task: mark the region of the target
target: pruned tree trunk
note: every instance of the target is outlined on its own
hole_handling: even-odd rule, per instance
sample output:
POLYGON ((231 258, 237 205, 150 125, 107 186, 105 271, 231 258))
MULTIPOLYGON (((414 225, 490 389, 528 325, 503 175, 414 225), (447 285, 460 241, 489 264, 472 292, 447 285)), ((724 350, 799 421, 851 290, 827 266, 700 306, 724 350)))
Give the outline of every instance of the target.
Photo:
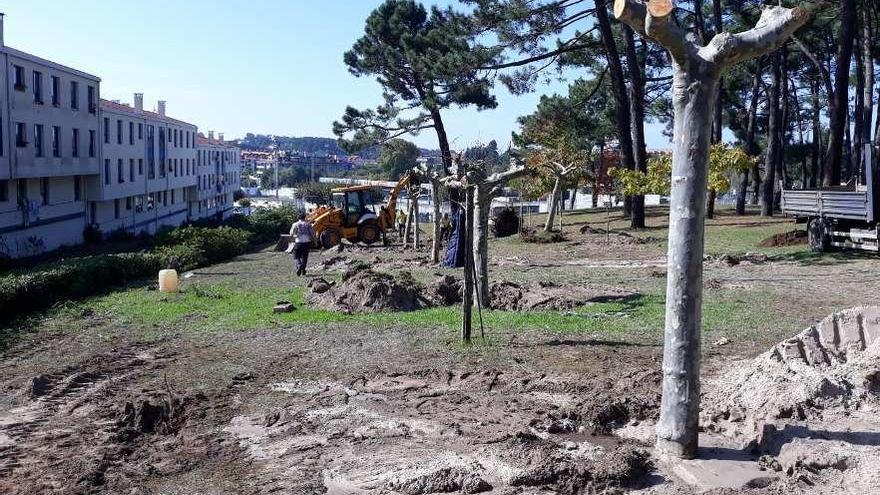
MULTIPOLYGON (((644 80, 642 66, 636 50, 633 30, 628 26, 623 26, 627 63, 629 70, 630 82, 628 86, 633 147, 633 158, 635 170, 643 173, 647 173, 647 156, 644 126, 645 119, 644 98, 644 80)), ((637 229, 645 227, 645 195, 637 195, 632 198, 631 228, 637 229)))
POLYGON ((417 185, 415 189, 416 189, 415 200, 413 203, 412 212, 412 217, 411 224, 413 228, 413 249, 417 251, 420 247, 420 234, 419 209, 419 200, 420 186, 417 185))
POLYGON ((478 184, 475 188, 473 210, 474 221, 473 236, 473 254, 475 270, 475 281, 474 286, 476 291, 475 300, 481 307, 488 307, 489 303, 488 293, 489 289, 488 266, 488 253, 489 221, 492 198, 490 192, 483 190, 486 189, 478 184))
POLYGON ((562 181, 561 177, 557 176, 554 183, 554 186, 549 199, 548 214, 544 229, 544 232, 552 232, 560 196, 560 190, 562 181))
POLYGON ((695 457, 698 445, 698 421, 700 398, 700 342, 704 229, 709 150, 713 118, 712 111, 720 78, 724 70, 734 64, 760 56, 777 48, 796 30, 810 19, 809 13, 801 8, 766 7, 754 29, 739 34, 717 33, 705 48, 687 38, 675 19, 673 0, 652 0, 647 5, 631 0, 615 0, 615 16, 665 47, 671 56, 673 68, 674 139, 670 207, 665 331, 663 369, 663 391, 660 416, 657 426, 657 448, 664 454, 686 458, 695 457))
POLYGON ((432 254, 431 258, 433 263, 438 263, 440 259, 441 239, 441 228, 440 224, 441 218, 441 208, 442 204, 441 195, 441 187, 440 182, 435 176, 430 179, 432 199, 432 211, 433 217, 432 234, 433 238, 432 243, 432 254))

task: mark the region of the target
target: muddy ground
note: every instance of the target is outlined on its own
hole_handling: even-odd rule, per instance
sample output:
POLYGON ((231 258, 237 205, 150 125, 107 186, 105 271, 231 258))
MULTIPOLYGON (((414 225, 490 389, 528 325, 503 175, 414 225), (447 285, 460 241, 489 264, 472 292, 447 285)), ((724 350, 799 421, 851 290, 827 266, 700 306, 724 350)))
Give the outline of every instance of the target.
MULTIPOLYGON (((571 317, 591 319, 584 331, 490 326, 488 343, 467 349, 457 345, 455 329, 441 323, 412 325, 395 313, 368 323, 335 322, 250 325, 245 328, 214 328, 210 313, 159 324, 99 305, 98 300, 68 305, 23 324, 8 340, 0 365, 0 493, 250 494, 591 493, 691 493, 695 491, 650 456, 649 431, 659 407, 662 313, 643 322, 626 309, 610 314, 591 313, 591 301, 571 317)), ((720 216, 716 230, 738 224, 755 232, 748 249, 735 249, 736 264, 723 257, 732 241, 709 242, 704 376, 709 384, 838 309, 880 302, 873 257, 809 256, 796 249, 763 251, 771 257, 740 256, 774 233, 792 230, 792 224, 720 216), (722 311, 744 305, 755 309, 731 321, 722 311)), ((623 293, 660 298, 665 283, 661 215, 648 230, 632 234, 644 240, 580 230, 573 217, 566 242, 549 247, 508 239, 490 243, 492 280, 536 287, 541 283, 610 287, 623 293)), ((824 463, 809 464, 778 444, 764 461, 770 479, 747 493, 839 493, 842 473, 880 443, 864 424, 849 456, 846 435, 824 435, 844 453, 824 463)), ((246 293, 280 285, 304 291, 309 279, 294 279, 288 256, 268 250, 200 271, 183 282, 183 291, 226 284, 246 293)), ((423 253, 391 247, 316 254, 311 261, 312 276, 338 281, 349 259, 363 260, 378 270, 397 274, 404 269, 424 285, 449 272, 431 265, 423 253)), ((777 438, 777 443, 821 442, 821 432, 777 438)), ((131 288, 146 294, 150 286, 131 288)))

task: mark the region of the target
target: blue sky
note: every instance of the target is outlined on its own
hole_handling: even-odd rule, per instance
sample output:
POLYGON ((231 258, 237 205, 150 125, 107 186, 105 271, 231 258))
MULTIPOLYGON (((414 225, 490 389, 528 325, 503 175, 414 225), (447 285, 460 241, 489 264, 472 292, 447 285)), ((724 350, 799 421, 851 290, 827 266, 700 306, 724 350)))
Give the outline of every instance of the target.
MULTIPOLYGON (((381 2, 377 0, 253 0, 249 1, 155 0, 148 2, 129 0, 20 0, 0 5, 5 15, 5 44, 102 77, 102 97, 130 102, 132 93, 144 92, 146 107, 154 107, 156 99, 167 99, 169 115, 197 124, 202 131, 225 132, 227 140, 251 132, 283 135, 332 137, 331 124, 349 104, 360 108, 376 106, 382 93, 375 80, 351 76, 342 61, 342 55, 362 33, 365 18, 381 2)), ((527 96, 512 96, 498 87, 499 108, 493 111, 453 110, 446 113, 447 129, 455 149, 495 139, 504 147, 516 125, 516 117, 532 112, 541 93, 564 92, 564 84, 555 84, 527 96)), ((648 147, 669 147, 658 126, 649 126, 648 147)), ((436 136, 430 131, 411 139, 421 146, 436 148, 436 136)))

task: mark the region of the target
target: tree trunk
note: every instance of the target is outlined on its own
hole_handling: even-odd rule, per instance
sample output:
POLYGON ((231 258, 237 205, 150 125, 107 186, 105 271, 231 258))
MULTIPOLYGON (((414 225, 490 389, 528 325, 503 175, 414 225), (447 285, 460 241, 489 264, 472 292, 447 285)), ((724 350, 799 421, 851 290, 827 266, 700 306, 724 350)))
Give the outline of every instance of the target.
POLYGON ((779 157, 780 113, 781 71, 779 53, 772 56, 771 68, 772 74, 772 80, 767 108, 769 119, 767 134, 767 148, 765 156, 765 174, 762 192, 762 207, 761 212, 762 216, 773 216, 775 199, 776 173, 779 157))
POLYGON ((568 209, 570 210, 574 210, 576 205, 576 201, 578 189, 577 184, 574 185, 576 186, 571 189, 571 195, 568 209))
POLYGON ((715 205, 717 193, 714 189, 709 189, 707 196, 706 219, 714 219, 715 205))
POLYGON ((828 147, 825 158, 823 185, 828 186, 836 186, 840 184, 848 106, 850 75, 850 63, 852 56, 856 26, 856 0, 841 0, 842 7, 836 70, 834 94, 829 98, 830 112, 830 133, 828 141, 828 147))
POLYGON ((441 230, 440 226, 441 214, 441 188, 440 181, 432 177, 430 180, 432 199, 432 212, 433 216, 432 235, 432 263, 438 263, 440 260, 441 238, 441 230))
POLYGON ((702 286, 708 159, 712 128, 714 103, 721 73, 730 65, 763 55, 779 46, 797 29, 810 19, 810 13, 800 8, 771 7, 764 9, 754 29, 738 34, 720 33, 707 46, 697 45, 687 37, 675 19, 673 0, 653 0, 647 4, 630 0, 615 0, 615 13, 617 18, 662 44, 669 52, 673 65, 672 101, 674 110, 673 157, 670 204, 666 306, 663 367, 663 390, 659 420, 657 424, 657 449, 663 454, 686 458, 695 457, 698 445, 698 421, 700 406, 700 349, 702 286))
MULTIPOLYGON (((644 124, 645 120, 644 97, 644 81, 642 69, 642 64, 639 60, 635 45, 634 32, 629 26, 623 25, 627 64, 629 68, 630 82, 628 86, 628 94, 630 107, 631 127, 633 146, 633 158, 635 170, 645 173, 647 172, 647 157, 644 124)), ((640 229, 645 227, 645 198, 643 194, 632 197, 631 228, 640 229)))
POLYGON ((473 212, 474 221, 473 232, 473 255, 475 270, 475 277, 474 286, 476 291, 475 300, 481 307, 487 308, 489 304, 488 253, 489 220, 491 208, 491 194, 489 190, 485 190, 487 186, 475 185, 473 212))
MULTIPOLYGON (((607 61, 613 95, 615 100, 615 120, 619 146, 620 162, 626 170, 635 170, 635 163, 633 153, 632 124, 630 114, 631 110, 626 81, 621 62, 621 58, 618 50, 608 14, 605 2, 596 2, 596 17, 607 61)), ((632 204, 631 197, 626 197, 624 203, 624 214, 629 217, 632 212, 632 204)))
MULTIPOLYGON (((871 122, 874 110, 873 100, 874 90, 874 72, 875 68, 874 59, 872 55, 872 40, 874 40, 873 26, 870 11, 866 9, 863 12, 862 31, 863 47, 862 54, 864 69, 862 123, 862 137, 861 142, 869 145, 872 141, 872 124, 871 122)), ((866 162, 864 157, 860 166, 860 170, 867 174, 865 168, 866 162)))
MULTIPOLYGON (((763 70, 763 65, 759 62, 758 67, 753 76, 746 133, 746 137, 743 150, 751 156, 755 156, 759 153, 755 142, 755 138, 757 127, 757 113, 760 94, 760 87, 763 70)), ((749 169, 741 173, 737 197, 736 210, 736 215, 745 215, 746 211, 746 199, 749 180, 749 169)))
POLYGON ((812 130, 812 135, 813 143, 811 149, 811 172, 810 187, 815 188, 821 181, 819 178, 821 170, 822 150, 821 107, 819 93, 819 83, 814 76, 810 81, 811 98, 812 130))
POLYGON ((416 191, 415 200, 413 203, 412 214, 413 240, 413 250, 420 250, 420 234, 419 209, 419 198, 420 186, 416 186, 416 191))
POLYGON ((546 233, 552 232, 557 211, 557 206, 560 200, 562 182, 561 177, 557 176, 554 183, 554 186, 549 199, 548 214, 544 229, 546 233))
MULTIPOLYGON (((724 82, 722 77, 719 81, 715 101, 715 107, 713 127, 713 143, 721 143, 723 140, 723 128, 722 97, 724 82)), ((723 21, 721 0, 713 0, 713 26, 715 34, 723 32, 723 21)), ((710 209, 714 210, 714 205, 710 205, 710 209)))
POLYGON ((474 195, 472 187, 465 187, 464 191, 465 221, 461 233, 464 244, 464 254, 463 290, 462 297, 462 315, 461 338, 463 343, 467 345, 471 343, 472 329, 472 315, 474 282, 472 277, 473 265, 473 241, 472 236, 474 219, 473 200, 474 195))
POLYGON ((407 211, 407 215, 404 230, 404 235, 403 244, 405 248, 411 241, 414 205, 413 191, 410 187, 408 198, 407 211))
POLYGON ((705 74, 705 68, 694 62, 692 67, 674 66, 673 100, 675 115, 672 181, 670 208, 666 308, 666 321, 663 370, 663 391, 660 420, 657 425, 658 448, 679 457, 691 458, 696 454, 700 395, 700 343, 704 225, 708 179, 708 158, 717 81, 713 74, 705 74))

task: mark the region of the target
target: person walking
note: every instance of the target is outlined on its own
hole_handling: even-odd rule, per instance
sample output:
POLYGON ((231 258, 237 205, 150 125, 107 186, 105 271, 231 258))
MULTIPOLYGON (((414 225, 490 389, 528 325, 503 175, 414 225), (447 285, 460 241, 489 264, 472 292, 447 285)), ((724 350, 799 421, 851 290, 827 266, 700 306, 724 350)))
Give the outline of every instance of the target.
POLYGON ((406 223, 407 217, 406 213, 403 212, 402 208, 397 209, 396 219, 398 234, 401 239, 403 239, 405 232, 406 223))
POLYGON ((293 224, 290 230, 290 242, 294 243, 294 257, 296 264, 296 274, 299 276, 305 276, 308 261, 309 253, 315 237, 314 229, 310 221, 306 221, 306 213, 300 213, 298 217, 298 221, 293 224))

